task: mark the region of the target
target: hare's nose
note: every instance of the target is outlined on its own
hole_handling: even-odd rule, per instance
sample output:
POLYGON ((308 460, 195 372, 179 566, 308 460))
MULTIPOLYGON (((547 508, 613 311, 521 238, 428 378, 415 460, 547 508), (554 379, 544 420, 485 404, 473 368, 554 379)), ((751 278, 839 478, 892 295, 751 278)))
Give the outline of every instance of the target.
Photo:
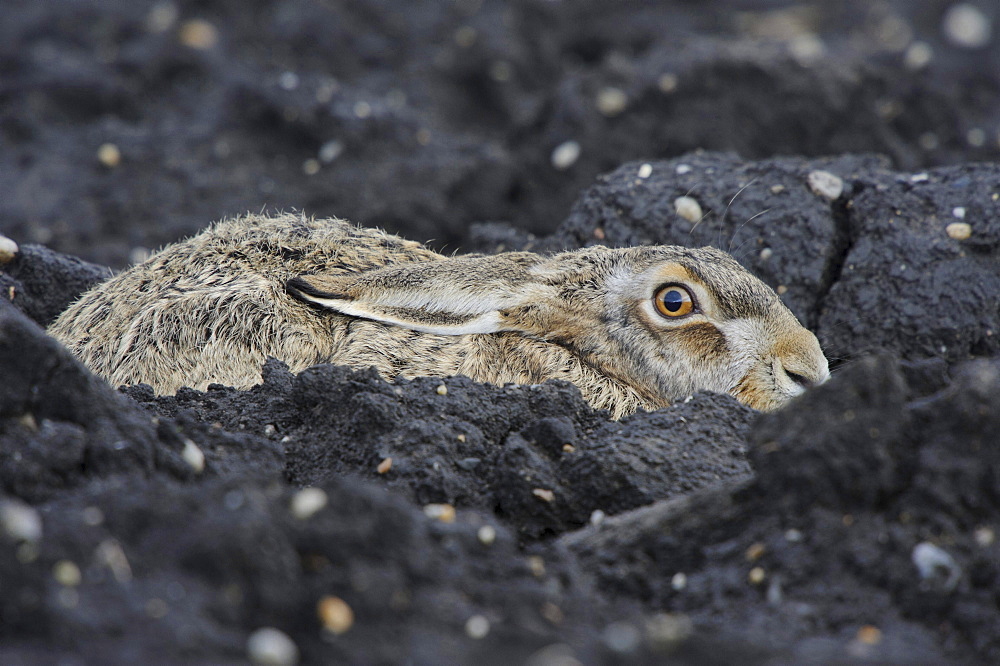
POLYGON ((825 367, 820 371, 815 373, 805 374, 790 371, 786 369, 786 374, 791 381, 803 389, 812 388, 826 382, 829 378, 829 372, 825 367))
POLYGON ((785 385, 785 390, 795 395, 825 382, 829 377, 828 362, 815 336, 806 329, 799 327, 792 332, 782 337, 775 346, 772 364, 772 370, 779 385, 785 385))
POLYGON ((779 360, 777 364, 785 375, 796 388, 797 393, 824 383, 829 377, 828 366, 824 357, 821 362, 803 363, 799 360, 779 360))
POLYGON ((803 389, 807 389, 817 385, 823 381, 785 369, 786 376, 792 381, 803 389))

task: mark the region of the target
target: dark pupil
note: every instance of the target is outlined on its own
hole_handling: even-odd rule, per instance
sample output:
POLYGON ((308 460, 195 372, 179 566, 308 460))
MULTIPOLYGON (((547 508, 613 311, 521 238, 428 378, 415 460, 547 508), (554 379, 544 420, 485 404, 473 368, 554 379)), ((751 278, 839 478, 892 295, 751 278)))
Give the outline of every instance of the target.
POLYGON ((684 301, 683 295, 677 290, 669 290, 663 296, 662 301, 667 310, 671 312, 676 312, 681 308, 684 301))

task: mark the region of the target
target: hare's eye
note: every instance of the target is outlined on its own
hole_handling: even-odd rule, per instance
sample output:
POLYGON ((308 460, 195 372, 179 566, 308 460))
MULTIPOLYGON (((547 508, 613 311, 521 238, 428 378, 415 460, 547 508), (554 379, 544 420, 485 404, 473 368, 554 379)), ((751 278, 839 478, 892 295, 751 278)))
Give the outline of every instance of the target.
POLYGON ((669 318, 676 318, 684 316, 691 313, 694 309, 694 302, 691 294, 687 289, 682 286, 676 285, 667 285, 659 289, 654 296, 653 301, 658 312, 662 315, 669 318))

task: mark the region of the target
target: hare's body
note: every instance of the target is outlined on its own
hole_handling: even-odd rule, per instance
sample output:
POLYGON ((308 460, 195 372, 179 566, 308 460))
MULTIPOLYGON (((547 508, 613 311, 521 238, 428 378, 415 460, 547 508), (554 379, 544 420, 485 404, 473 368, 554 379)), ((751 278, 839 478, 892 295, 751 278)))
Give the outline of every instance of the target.
POLYGON ((253 216, 225 221, 186 241, 177 243, 83 295, 49 329, 85 363, 114 385, 146 383, 162 394, 217 382, 245 389, 260 382, 260 369, 268 356, 280 359, 296 372, 321 362, 376 368, 385 378, 463 375, 491 383, 538 383, 550 378, 575 383, 590 403, 619 417, 640 408, 653 409, 701 388, 731 393, 752 406, 768 410, 827 375, 826 362, 813 335, 801 327, 772 291, 719 250, 654 247, 618 249, 592 248, 547 257, 530 253, 445 257, 413 242, 337 220, 313 220, 287 214, 276 217, 253 216), (690 295, 692 311, 680 317, 670 310, 681 293, 690 295), (670 290, 659 315, 646 292, 670 290))

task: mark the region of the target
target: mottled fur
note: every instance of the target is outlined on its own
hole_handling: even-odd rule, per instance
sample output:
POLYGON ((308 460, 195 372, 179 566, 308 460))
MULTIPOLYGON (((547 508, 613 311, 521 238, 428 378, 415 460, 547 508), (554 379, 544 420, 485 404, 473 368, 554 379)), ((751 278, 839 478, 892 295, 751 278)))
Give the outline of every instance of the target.
POLYGON ((177 243, 81 296, 49 329, 87 365, 113 384, 149 383, 162 394, 187 386, 203 389, 214 382, 245 388, 259 383, 263 360, 272 355, 298 371, 319 362, 375 367, 385 378, 463 375, 491 383, 536 383, 556 377, 576 384, 587 401, 620 417, 639 409, 657 408, 700 389, 729 392, 750 406, 770 410, 828 375, 826 360, 814 336, 801 326, 770 289, 720 250, 661 246, 618 249, 595 247, 548 256, 525 253, 445 257, 411 241, 337 220, 315 220, 285 214, 277 217, 249 216, 221 222, 193 238, 177 243), (651 296, 664 284, 682 284, 693 294, 698 311, 673 321, 656 313, 651 296))

